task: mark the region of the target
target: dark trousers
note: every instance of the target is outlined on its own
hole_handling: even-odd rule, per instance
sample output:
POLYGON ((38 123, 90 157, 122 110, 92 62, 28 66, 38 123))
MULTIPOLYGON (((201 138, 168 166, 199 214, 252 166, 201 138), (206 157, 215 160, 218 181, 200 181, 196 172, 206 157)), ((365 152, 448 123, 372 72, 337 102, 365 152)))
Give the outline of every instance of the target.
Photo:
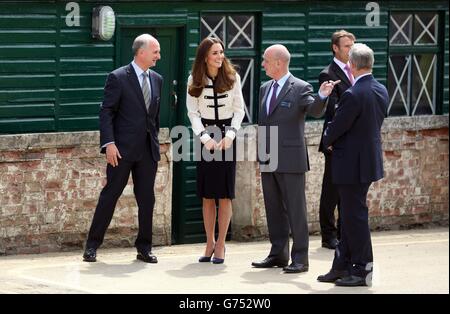
POLYGON ((101 192, 88 236, 86 248, 97 248, 102 244, 105 233, 111 221, 117 201, 121 195, 128 181, 130 172, 131 172, 134 186, 134 192, 138 207, 138 212, 139 230, 135 245, 138 251, 150 252, 152 247, 152 230, 153 210, 155 202, 154 185, 157 168, 157 164, 151 156, 150 145, 145 145, 145 151, 141 160, 135 161, 119 160, 118 166, 112 167, 109 163, 107 166, 107 182, 101 192))
POLYGON ((321 228, 322 242, 329 242, 330 240, 335 238, 340 239, 341 234, 340 231, 340 209, 339 194, 337 188, 337 186, 332 183, 332 177, 331 162, 332 158, 331 154, 325 154, 325 167, 323 177, 319 211, 320 225, 321 228), (336 226, 335 211, 336 205, 338 209, 338 215, 337 224, 336 226))
POLYGON ((352 275, 364 277, 372 271, 373 263, 373 257, 371 240, 368 215, 368 208, 366 204, 367 194, 371 183, 366 184, 344 185, 337 185, 341 202, 341 239, 335 251, 335 255, 332 268, 338 270, 349 270, 352 275))
POLYGON ((261 175, 268 228, 270 241, 272 246, 269 256, 278 258, 287 261, 289 260, 289 233, 291 233, 293 240, 291 255, 291 261, 308 265, 308 255, 309 237, 306 210, 305 183, 305 177, 304 173, 275 173, 263 172, 261 175))

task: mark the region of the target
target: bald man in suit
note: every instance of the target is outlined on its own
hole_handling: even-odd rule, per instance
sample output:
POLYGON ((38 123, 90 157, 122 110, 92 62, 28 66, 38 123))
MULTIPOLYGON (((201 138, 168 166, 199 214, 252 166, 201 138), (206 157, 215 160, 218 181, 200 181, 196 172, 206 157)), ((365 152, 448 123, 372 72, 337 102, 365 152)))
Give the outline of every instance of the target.
POLYGON ((104 98, 100 112, 100 138, 101 152, 106 154, 107 166, 107 183, 101 192, 87 239, 83 260, 87 262, 95 262, 97 248, 102 244, 105 233, 111 221, 117 201, 121 195, 127 183, 131 172, 133 177, 134 191, 138 207, 139 230, 135 244, 137 251, 137 259, 149 263, 157 263, 157 258, 152 253, 152 226, 153 210, 155 202, 154 185, 158 162, 160 158, 158 137, 159 129, 159 118, 162 77, 157 73, 148 68, 155 66, 160 57, 160 46, 156 38, 148 34, 142 34, 133 41, 134 60, 129 64, 113 71, 108 75, 104 92, 104 98))
POLYGON ((309 165, 304 134, 305 118, 307 114, 317 117, 322 116, 325 110, 328 96, 337 82, 325 82, 320 86, 319 96, 313 96, 313 90, 310 84, 293 76, 289 71, 290 54, 286 47, 279 45, 272 45, 265 50, 263 64, 267 75, 272 79, 261 86, 260 93, 260 105, 259 124, 260 128, 267 129, 266 136, 258 134, 258 144, 269 148, 268 154, 270 158, 269 163, 261 162, 260 166, 266 213, 271 249, 269 254, 264 260, 253 262, 252 266, 258 268, 283 267, 284 273, 298 273, 308 271, 309 266, 308 253, 309 241, 306 208, 305 185, 305 174, 309 169, 309 165), (275 136, 269 132, 271 127, 277 127, 279 136, 275 136), (291 253, 289 257, 289 236, 290 232, 293 239, 291 253), (278 152, 270 151, 274 143, 278 152), (287 266, 290 258, 292 263, 287 266))

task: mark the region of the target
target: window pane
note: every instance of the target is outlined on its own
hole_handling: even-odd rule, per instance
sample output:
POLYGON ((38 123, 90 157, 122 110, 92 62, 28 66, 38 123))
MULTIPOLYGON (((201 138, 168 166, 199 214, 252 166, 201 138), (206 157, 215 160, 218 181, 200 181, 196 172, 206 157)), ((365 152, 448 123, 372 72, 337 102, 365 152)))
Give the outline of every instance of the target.
POLYGON ((436 82, 435 78, 436 74, 436 64, 437 56, 434 54, 424 54, 420 55, 414 55, 413 59, 412 88, 412 96, 411 103, 413 110, 411 115, 434 114, 435 110, 435 93, 436 89, 435 86, 436 82))
POLYGON ((227 26, 227 30, 228 48, 254 48, 254 16, 248 15, 233 15, 228 17, 227 26))
POLYGON ((254 84, 253 80, 254 74, 254 60, 250 58, 234 58, 230 60, 236 66, 239 74, 241 78, 242 88, 243 95, 246 108, 246 114, 243 122, 247 122, 254 123, 252 118, 253 106, 253 88, 254 84))
POLYGON ((221 15, 208 15, 206 16, 202 16, 201 21, 201 40, 202 40, 206 37, 210 37, 208 36, 215 37, 221 39, 224 43, 225 45, 225 40, 224 36, 225 32, 225 20, 226 22, 225 16, 221 15))
POLYGON ((408 83, 408 79, 410 76, 410 65, 411 55, 391 55, 389 59, 388 84, 388 90, 390 98, 390 102, 388 110, 388 116, 394 116, 409 115, 409 102, 408 83))
POLYGON ((435 13, 419 13, 415 15, 414 26, 414 45, 436 45, 437 43, 438 15, 435 13))
POLYGON ((201 17, 200 34, 202 40, 207 36, 212 36, 219 37, 224 42, 225 48, 225 55, 235 56, 230 58, 233 63, 236 67, 241 77, 242 89, 245 105, 245 115, 243 122, 254 123, 252 115, 257 106, 253 106, 254 89, 255 82, 254 78, 255 74, 254 67, 254 55, 257 55, 255 48, 255 16, 252 14, 224 14, 216 13, 212 15, 205 15, 201 17), (232 49, 233 53, 228 54, 232 49))
POLYGON ((390 18, 390 22, 389 31, 390 45, 411 45, 412 41, 411 40, 412 18, 412 14, 398 13, 392 13, 390 18))

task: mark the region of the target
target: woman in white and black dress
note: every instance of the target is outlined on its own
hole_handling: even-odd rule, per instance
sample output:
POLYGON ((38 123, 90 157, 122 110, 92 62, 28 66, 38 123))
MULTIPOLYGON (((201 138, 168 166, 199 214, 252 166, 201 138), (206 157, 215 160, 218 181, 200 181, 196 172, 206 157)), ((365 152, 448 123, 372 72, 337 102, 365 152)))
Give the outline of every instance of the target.
POLYGON ((230 161, 225 158, 225 151, 233 147, 235 150, 234 139, 244 117, 244 102, 241 89, 241 80, 233 66, 224 54, 224 46, 220 39, 209 37, 203 40, 198 47, 191 74, 188 79, 187 110, 194 134, 199 137, 203 147, 210 151, 218 150, 222 151, 222 160, 205 161, 203 157, 197 163, 197 194, 202 200, 204 226, 207 238, 205 251, 199 262, 212 262, 216 264, 223 263, 225 258, 225 240, 232 213, 232 200, 235 196, 235 185, 236 163, 235 158, 230 161), (219 203, 218 218, 218 225, 219 231, 217 241, 215 239, 216 199, 219 203), (221 137, 215 136, 210 132, 212 126, 220 128, 221 137))

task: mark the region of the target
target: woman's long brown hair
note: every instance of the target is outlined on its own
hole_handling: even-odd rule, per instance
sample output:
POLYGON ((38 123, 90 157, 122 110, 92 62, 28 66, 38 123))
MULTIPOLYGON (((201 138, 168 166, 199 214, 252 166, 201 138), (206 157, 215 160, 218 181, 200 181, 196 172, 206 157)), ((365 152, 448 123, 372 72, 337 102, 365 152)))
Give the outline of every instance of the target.
MULTIPOLYGON (((192 74, 193 79, 192 84, 188 86, 188 93, 194 97, 199 97, 202 92, 204 87, 208 84, 206 59, 209 51, 212 46, 217 43, 219 43, 224 51, 224 46, 221 40, 213 37, 208 37, 203 39, 197 49, 196 56, 192 69, 192 74)), ((221 66, 218 71, 215 84, 215 91, 219 94, 232 89, 235 81, 236 70, 229 60, 225 57, 221 66)))

